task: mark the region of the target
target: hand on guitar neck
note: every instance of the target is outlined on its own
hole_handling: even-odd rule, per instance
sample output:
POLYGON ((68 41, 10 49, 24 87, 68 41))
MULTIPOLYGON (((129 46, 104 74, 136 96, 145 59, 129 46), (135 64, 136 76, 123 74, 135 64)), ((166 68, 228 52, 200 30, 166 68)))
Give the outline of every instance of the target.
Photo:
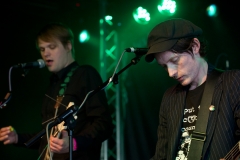
MULTIPOLYGON (((64 126, 64 121, 62 122, 55 127, 56 132, 50 137, 50 148, 51 152, 56 153, 65 153, 69 152, 69 138, 67 130, 66 132, 67 126, 64 126)), ((75 104, 72 102, 71 102, 67 105, 69 106, 65 109, 67 109, 73 105, 75 104)), ((76 120, 76 117, 75 118, 76 120)))
POLYGON ((51 152, 56 153, 68 153, 69 151, 69 139, 68 132, 66 130, 62 130, 59 134, 60 135, 61 133, 61 138, 52 136, 50 138, 50 148, 51 152))

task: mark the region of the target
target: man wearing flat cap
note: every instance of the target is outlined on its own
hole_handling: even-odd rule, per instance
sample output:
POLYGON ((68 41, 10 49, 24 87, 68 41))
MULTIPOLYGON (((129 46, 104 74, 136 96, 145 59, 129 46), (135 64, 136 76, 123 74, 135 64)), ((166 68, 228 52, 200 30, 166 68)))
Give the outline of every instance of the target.
POLYGON ((206 44, 200 40, 203 32, 201 28, 186 19, 176 18, 162 22, 154 27, 150 32, 148 38, 148 51, 145 58, 148 63, 155 59, 161 66, 165 68, 171 78, 176 79, 179 83, 166 91, 162 99, 159 114, 158 139, 155 154, 150 160, 171 160, 175 159, 180 160, 218 160, 222 158, 226 159, 236 157, 240 154, 238 145, 240 138, 240 70, 233 70, 223 71, 216 68, 205 60, 206 50, 206 44), (230 150, 236 148, 233 154, 230 150))

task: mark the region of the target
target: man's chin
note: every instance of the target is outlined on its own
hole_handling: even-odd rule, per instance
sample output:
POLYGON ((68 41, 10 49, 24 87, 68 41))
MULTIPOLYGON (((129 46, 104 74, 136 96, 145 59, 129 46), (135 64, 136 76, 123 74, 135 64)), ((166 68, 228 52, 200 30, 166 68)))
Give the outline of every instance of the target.
POLYGON ((56 72, 52 67, 48 67, 49 72, 51 72, 55 73, 56 72))
POLYGON ((185 81, 183 81, 179 83, 183 86, 185 86, 189 85, 189 83, 185 81))

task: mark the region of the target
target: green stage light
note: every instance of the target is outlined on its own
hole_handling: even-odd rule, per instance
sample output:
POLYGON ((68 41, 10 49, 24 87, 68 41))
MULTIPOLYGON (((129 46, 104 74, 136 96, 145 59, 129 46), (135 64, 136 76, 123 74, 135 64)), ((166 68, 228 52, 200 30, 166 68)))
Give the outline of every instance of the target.
POLYGON ((210 17, 216 17, 217 15, 217 6, 214 4, 212 4, 208 6, 206 10, 207 11, 207 15, 210 17))
POLYGON ((140 24, 148 24, 148 23, 150 20, 150 14, 147 10, 140 6, 141 7, 139 7, 135 10, 133 12, 133 16, 135 21, 140 24))
POLYGON ((176 11, 177 6, 175 1, 171 0, 162 0, 161 5, 160 3, 157 7, 159 12, 165 15, 169 15, 169 16, 173 15, 176 11))
POLYGON ((111 27, 113 24, 112 20, 113 18, 113 17, 109 15, 108 15, 104 17, 106 18, 105 19, 106 23, 108 23, 111 27))
POLYGON ((84 43, 88 41, 90 38, 90 36, 87 30, 84 30, 80 32, 79 37, 79 41, 80 43, 84 43))

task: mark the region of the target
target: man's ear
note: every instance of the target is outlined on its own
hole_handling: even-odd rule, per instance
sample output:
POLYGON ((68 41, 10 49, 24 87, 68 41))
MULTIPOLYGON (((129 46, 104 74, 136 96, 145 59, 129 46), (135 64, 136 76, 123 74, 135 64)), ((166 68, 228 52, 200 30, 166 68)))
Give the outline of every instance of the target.
POLYGON ((200 41, 196 38, 193 39, 193 44, 192 48, 193 54, 201 54, 199 53, 200 49, 200 41))
POLYGON ((68 48, 65 48, 69 51, 73 50, 72 49, 72 45, 70 41, 68 42, 66 47, 68 48))

